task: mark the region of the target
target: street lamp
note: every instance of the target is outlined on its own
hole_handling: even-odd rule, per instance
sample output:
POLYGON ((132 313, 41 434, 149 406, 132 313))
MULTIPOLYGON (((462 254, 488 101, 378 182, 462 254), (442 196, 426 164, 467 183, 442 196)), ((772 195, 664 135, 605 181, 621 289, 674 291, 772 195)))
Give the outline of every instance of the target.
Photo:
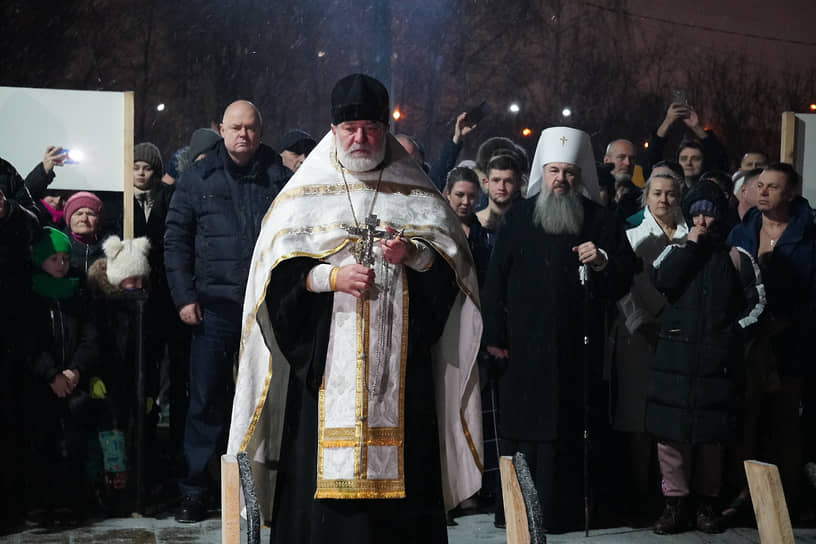
POLYGON ((572 112, 570 108, 568 107, 564 107, 566 108, 563 108, 561 113, 563 117, 570 117, 572 114, 572 112))
POLYGON ((520 110, 520 106, 516 103, 511 103, 508 109, 510 113, 517 114, 520 110))

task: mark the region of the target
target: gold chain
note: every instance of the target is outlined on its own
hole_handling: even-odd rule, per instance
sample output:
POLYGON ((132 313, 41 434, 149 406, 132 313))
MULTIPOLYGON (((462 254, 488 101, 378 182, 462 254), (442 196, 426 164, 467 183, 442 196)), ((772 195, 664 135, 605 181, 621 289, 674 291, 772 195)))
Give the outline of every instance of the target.
MULTIPOLYGON (((345 168, 341 163, 340 167, 341 175, 344 182, 347 197, 350 207, 355 225, 358 229, 360 226, 354 208, 350 194, 350 188, 345 175, 345 168)), ((384 168, 381 168, 375 189, 374 196, 369 207, 369 211, 366 217, 372 214, 382 179, 384 168)))

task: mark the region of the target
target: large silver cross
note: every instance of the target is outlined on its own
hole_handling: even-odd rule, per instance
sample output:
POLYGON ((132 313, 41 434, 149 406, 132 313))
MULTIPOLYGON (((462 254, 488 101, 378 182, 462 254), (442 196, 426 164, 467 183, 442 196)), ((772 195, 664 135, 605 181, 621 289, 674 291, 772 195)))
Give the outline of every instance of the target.
POLYGON ((358 264, 362 264, 370 267, 375 263, 373 252, 375 239, 394 239, 398 233, 375 228, 381 223, 376 214, 370 214, 365 220, 365 227, 347 227, 348 233, 358 238, 353 249, 353 253, 358 264))

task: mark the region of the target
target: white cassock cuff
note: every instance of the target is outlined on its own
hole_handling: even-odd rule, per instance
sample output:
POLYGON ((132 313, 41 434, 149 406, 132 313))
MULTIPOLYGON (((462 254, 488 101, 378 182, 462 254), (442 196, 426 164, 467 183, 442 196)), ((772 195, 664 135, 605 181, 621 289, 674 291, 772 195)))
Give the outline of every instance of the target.
POLYGON ((332 291, 330 284, 330 278, 331 272, 334 266, 330 264, 322 263, 313 267, 308 274, 306 280, 306 287, 310 292, 319 293, 328 292, 332 291))
POLYGON ((410 240, 415 249, 411 258, 406 260, 404 264, 416 271, 421 272, 427 271, 433 265, 435 258, 435 254, 434 250, 424 243, 420 241, 410 240))
POLYGON ((607 265, 609 260, 607 252, 601 248, 596 247, 596 251, 601 254, 602 254, 604 258, 602 263, 597 265, 589 264, 593 271, 599 272, 605 269, 607 265))

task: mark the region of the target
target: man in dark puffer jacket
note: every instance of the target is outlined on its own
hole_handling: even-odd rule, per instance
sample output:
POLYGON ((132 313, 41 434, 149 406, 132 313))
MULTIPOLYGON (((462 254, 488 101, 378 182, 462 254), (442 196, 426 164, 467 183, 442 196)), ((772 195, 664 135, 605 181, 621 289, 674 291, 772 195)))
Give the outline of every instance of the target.
POLYGON ((261 143, 262 121, 260 112, 248 101, 236 101, 225 110, 221 128, 222 139, 206 157, 185 171, 178 183, 167 214, 165 240, 165 263, 171 295, 183 322, 194 327, 191 344, 190 401, 184 440, 184 453, 187 464, 187 474, 180 484, 183 500, 176 518, 178 522, 191 523, 204 519, 206 513, 207 465, 213 455, 224 449, 232 397, 232 368, 239 347, 242 305, 252 254, 263 216, 290 174, 275 151, 261 143))

